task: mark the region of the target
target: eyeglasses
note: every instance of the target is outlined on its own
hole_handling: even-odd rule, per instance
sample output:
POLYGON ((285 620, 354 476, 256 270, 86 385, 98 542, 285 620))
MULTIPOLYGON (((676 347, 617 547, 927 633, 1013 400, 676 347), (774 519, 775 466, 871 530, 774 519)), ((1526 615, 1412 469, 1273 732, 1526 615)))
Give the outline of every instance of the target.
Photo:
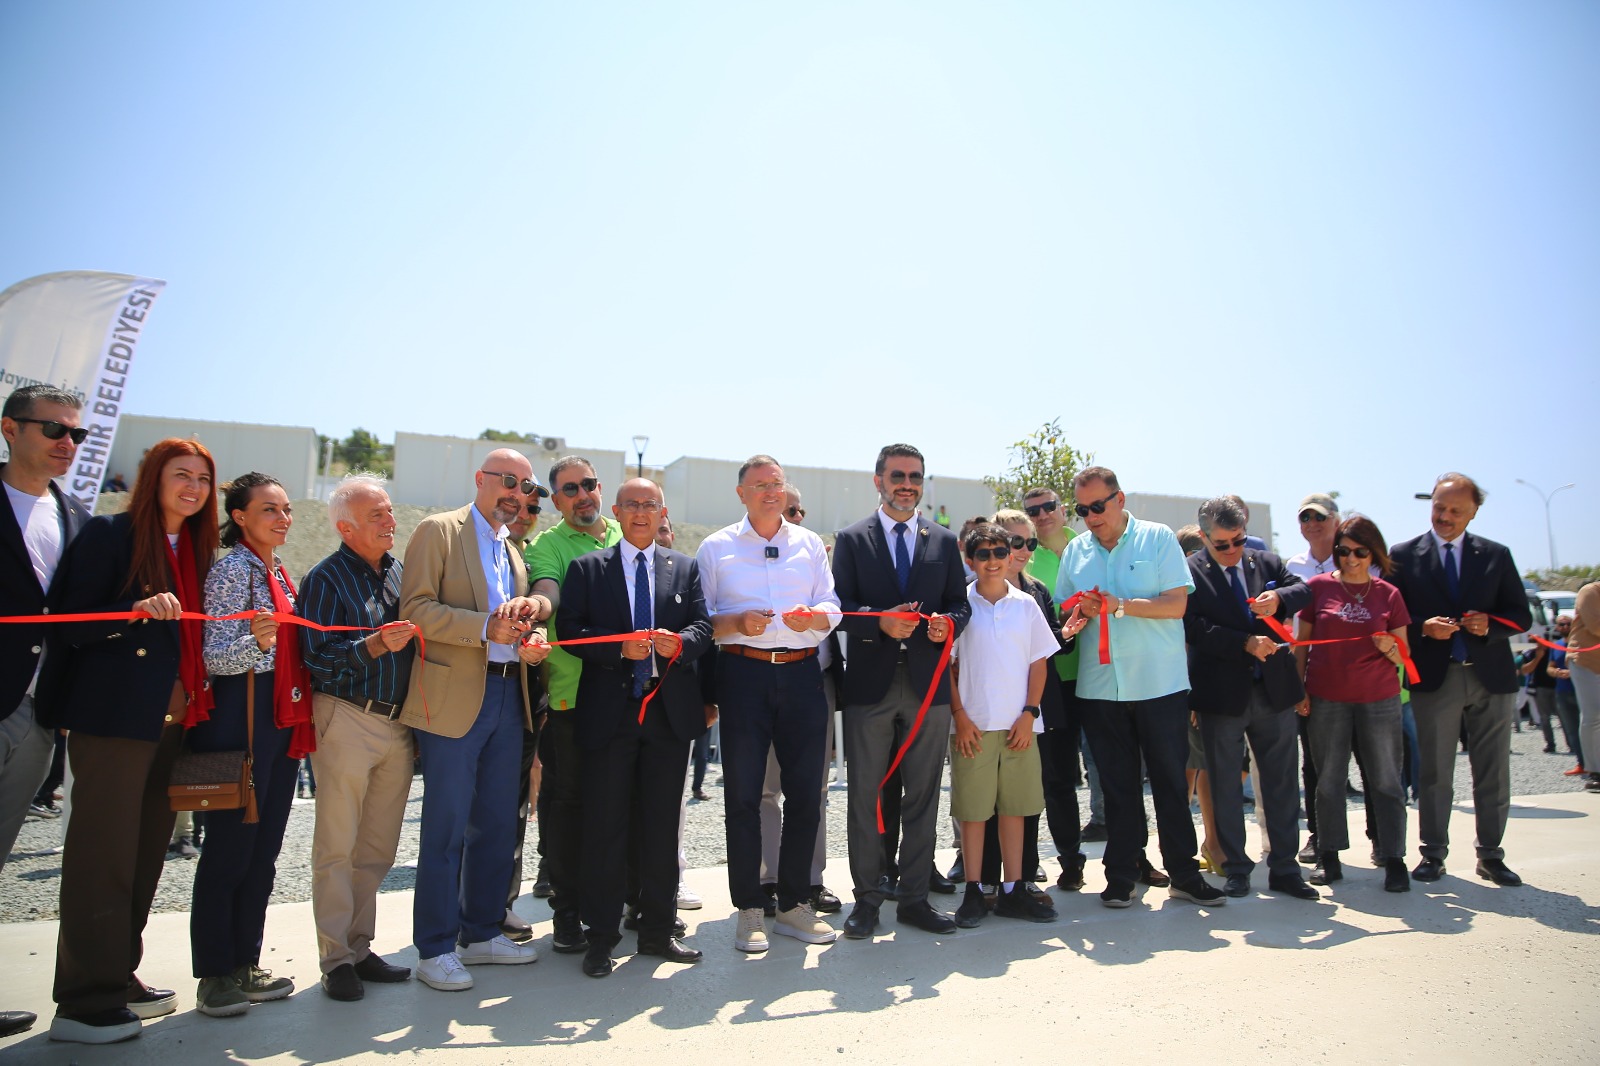
POLYGON ((533 496, 537 498, 548 497, 549 491, 532 479, 520 479, 515 475, 484 470, 483 473, 490 478, 497 478, 506 489, 519 489, 525 495, 533 496))
POLYGON ((1037 547, 1039 542, 1036 537, 1025 538, 1020 535, 1013 535, 1010 539, 1009 544, 1011 549, 1017 551, 1025 549, 1030 552, 1034 551, 1037 547))
POLYGON ((784 479, 780 478, 766 482, 759 482, 740 486, 751 492, 763 495, 785 491, 788 486, 784 479))
POLYGON ((796 521, 805 518, 807 511, 803 508, 796 506, 787 508, 784 513, 789 519, 796 521))
POLYGON ((598 479, 593 477, 587 477, 574 482, 569 482, 559 486, 559 491, 568 498, 576 497, 580 491, 592 493, 598 489, 599 485, 598 479))
POLYGON ((59 422, 51 420, 44 420, 26 417, 14 417, 13 420, 20 423, 31 423, 40 426, 43 436, 51 440, 59 440, 65 437, 70 437, 74 445, 80 445, 86 438, 89 432, 87 428, 81 427, 69 427, 59 422))
POLYGON ((1038 518, 1041 514, 1054 512, 1058 506, 1058 501, 1052 500, 1038 504, 1025 506, 1024 511, 1031 518, 1038 518))
POLYGON ((1359 560, 1365 560, 1371 557, 1371 551, 1365 547, 1352 547, 1341 544, 1333 548, 1334 556, 1341 559, 1353 555, 1359 560))
POLYGON ((890 483, 897 485, 908 481, 913 485, 922 485, 924 481, 924 474, 920 471, 907 472, 899 470, 895 470, 883 475, 890 483))
POLYGON ((1298 521, 1302 524, 1313 521, 1319 523, 1325 522, 1328 518, 1328 515, 1308 509, 1300 512, 1298 516, 1298 521))
POLYGON ((1244 547, 1247 542, 1247 537, 1243 534, 1231 540, 1225 540, 1221 542, 1211 541, 1211 547, 1218 552, 1226 552, 1232 549, 1244 547))
POLYGON ((660 510, 661 502, 655 499, 644 499, 640 500, 630 500, 624 501, 618 505, 619 509, 628 514, 654 513, 660 510))
POLYGON ((977 562, 984 562, 993 559, 997 561, 1006 559, 1010 555, 1011 549, 1008 545, 990 548, 976 548, 970 553, 970 557, 977 562))
POLYGON ((1087 517, 1091 513, 1098 515, 1103 514, 1109 502, 1115 498, 1118 493, 1114 493, 1090 504, 1077 504, 1074 509, 1079 518, 1087 517))

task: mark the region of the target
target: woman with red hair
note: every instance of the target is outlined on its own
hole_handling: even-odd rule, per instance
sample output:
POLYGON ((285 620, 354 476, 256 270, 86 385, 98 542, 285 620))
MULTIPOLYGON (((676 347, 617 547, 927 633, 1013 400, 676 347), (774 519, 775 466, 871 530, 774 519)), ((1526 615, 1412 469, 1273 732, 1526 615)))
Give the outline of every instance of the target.
POLYGON ((137 1037, 141 1021, 174 1011, 175 992, 146 986, 135 974, 142 954, 142 937, 174 822, 166 790, 186 729, 206 719, 213 705, 203 654, 202 622, 180 620, 180 613, 201 611, 203 586, 219 541, 213 459, 197 441, 171 438, 147 451, 126 513, 92 518, 68 547, 55 579, 63 587, 57 613, 138 613, 136 620, 71 622, 52 625, 38 688, 38 705, 47 724, 69 730, 68 753, 73 772, 72 809, 63 855, 52 1039, 97 1044, 137 1037))

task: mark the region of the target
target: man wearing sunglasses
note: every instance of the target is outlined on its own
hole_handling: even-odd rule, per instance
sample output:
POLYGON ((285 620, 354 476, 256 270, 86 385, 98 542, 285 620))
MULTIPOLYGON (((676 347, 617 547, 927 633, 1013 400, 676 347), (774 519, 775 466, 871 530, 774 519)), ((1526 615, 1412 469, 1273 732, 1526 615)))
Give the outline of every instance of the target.
MULTIPOLYGON (((873 479, 881 504, 871 515, 839 532, 834 543, 833 574, 843 611, 919 612, 929 620, 848 616, 840 622, 848 637, 843 695, 845 747, 851 761, 848 794, 849 856, 856 904, 844 927, 853 940, 872 936, 885 895, 881 883, 887 861, 876 823, 878 787, 898 749, 895 739, 908 733, 934 674, 944 641, 956 637, 971 615, 959 542, 948 529, 918 514, 925 472, 922 452, 909 444, 892 444, 880 449, 873 479)), ((902 832, 897 890, 897 922, 934 933, 950 933, 957 927, 952 916, 934 908, 927 900, 936 839, 938 806, 951 717, 949 677, 942 676, 920 729, 900 764, 902 832)))
POLYGON ((1463 724, 1468 734, 1476 828, 1477 875, 1502 886, 1520 886, 1522 879, 1505 865, 1502 843, 1509 813, 1511 732, 1518 675, 1509 642, 1532 626, 1531 611, 1509 548, 1466 531, 1484 500, 1483 490, 1465 474, 1448 473, 1438 478, 1431 496, 1431 531, 1390 548, 1394 569, 1388 580, 1400 590, 1413 620, 1408 629, 1410 648, 1421 682, 1410 687, 1420 754, 1419 830, 1422 859, 1411 874, 1417 881, 1436 882, 1445 872, 1457 747, 1463 724))
MULTIPOLYGON (((5 400, 0 427, 9 450, 9 461, 0 465, 0 543, 0 615, 38 615, 44 612, 52 577, 67 545, 90 516, 84 506, 62 492, 53 480, 68 474, 84 433, 79 427, 81 401, 72 394, 51 386, 33 385, 17 389, 5 400)), ((34 705, 34 686, 47 626, 13 624, 0 626, 0 868, 6 861, 33 797, 49 771, 53 748, 53 733, 37 723, 34 705)), ((27 1030, 35 1018, 28 1012, 0 1011, 0 1037, 27 1030)))
POLYGON ((1183 622, 1187 640, 1190 686, 1189 705, 1197 714, 1208 769, 1218 840, 1223 852, 1227 877, 1224 892, 1234 898, 1248 896, 1254 863, 1245 849, 1243 797, 1240 775, 1247 738, 1259 774, 1270 854, 1269 889, 1297 898, 1316 899, 1318 893, 1304 882, 1295 854, 1298 841, 1297 730, 1295 709, 1305 694, 1289 645, 1279 643, 1261 619, 1264 615, 1286 620, 1311 602, 1310 589, 1286 569, 1277 555, 1247 546, 1245 513, 1230 496, 1208 500, 1198 511, 1198 522, 1207 547, 1187 560, 1195 590, 1187 597, 1183 622))
MULTIPOLYGON (((543 870, 550 883, 554 930, 552 946, 557 953, 580 953, 587 950, 580 907, 581 816, 581 754, 576 740, 575 709, 583 661, 562 648, 552 648, 546 662, 548 713, 540 734, 538 751, 542 768, 538 801, 539 847, 543 870)), ((622 525, 603 513, 603 488, 590 461, 574 454, 558 458, 549 469, 550 497, 562 520, 537 536, 525 551, 533 595, 550 605, 549 624, 551 639, 561 639, 559 612, 562 584, 574 559, 609 548, 622 541, 622 525)))
POLYGON ((1147 769, 1163 860, 1170 879, 1169 896, 1207 906, 1225 904, 1227 897, 1201 877, 1196 856, 1198 845, 1188 804, 1185 770, 1188 756, 1188 667, 1182 618, 1193 582, 1177 538, 1168 527, 1128 515, 1116 475, 1106 467, 1092 466, 1080 471, 1074 481, 1075 509, 1092 535, 1073 539, 1062 559, 1054 595, 1061 602, 1082 591, 1080 613, 1089 620, 1080 657, 1077 693, 1105 795, 1108 838, 1104 858, 1108 885, 1100 897, 1107 907, 1130 907, 1139 873, 1139 857, 1147 838, 1141 782, 1141 760, 1147 769), (1098 633, 1100 616, 1109 616, 1109 662, 1101 662, 1098 633))

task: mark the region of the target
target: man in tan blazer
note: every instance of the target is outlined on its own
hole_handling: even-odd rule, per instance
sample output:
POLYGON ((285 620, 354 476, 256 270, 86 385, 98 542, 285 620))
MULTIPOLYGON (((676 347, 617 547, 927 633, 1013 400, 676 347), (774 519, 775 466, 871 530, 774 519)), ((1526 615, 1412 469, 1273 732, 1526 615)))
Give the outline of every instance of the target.
POLYGON ((550 649, 526 642, 546 635, 533 625, 539 606, 527 597, 526 567, 519 552, 508 550, 508 523, 520 513, 536 486, 528 459, 514 450, 491 451, 475 475, 476 497, 468 507, 423 519, 405 548, 400 616, 411 619, 422 635, 421 659, 413 670, 401 720, 415 731, 421 754, 425 788, 413 918, 420 981, 448 992, 473 987, 466 965, 532 963, 538 958, 533 945, 510 942, 500 931, 515 845, 516 803, 523 731, 532 724, 525 664, 540 662, 550 649))

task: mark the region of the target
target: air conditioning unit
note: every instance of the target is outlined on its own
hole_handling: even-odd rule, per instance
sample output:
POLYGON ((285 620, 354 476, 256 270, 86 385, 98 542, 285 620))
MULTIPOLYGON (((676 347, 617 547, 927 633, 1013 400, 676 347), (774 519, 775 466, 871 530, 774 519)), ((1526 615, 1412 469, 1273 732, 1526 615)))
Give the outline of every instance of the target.
POLYGON ((566 442, 564 438, 547 436, 542 438, 542 445, 546 451, 553 454, 564 451, 566 447, 566 442))

